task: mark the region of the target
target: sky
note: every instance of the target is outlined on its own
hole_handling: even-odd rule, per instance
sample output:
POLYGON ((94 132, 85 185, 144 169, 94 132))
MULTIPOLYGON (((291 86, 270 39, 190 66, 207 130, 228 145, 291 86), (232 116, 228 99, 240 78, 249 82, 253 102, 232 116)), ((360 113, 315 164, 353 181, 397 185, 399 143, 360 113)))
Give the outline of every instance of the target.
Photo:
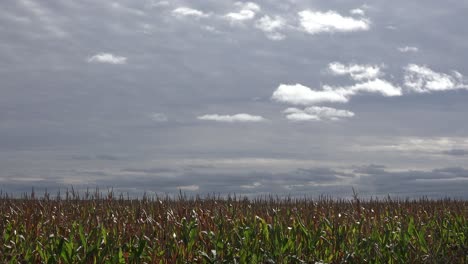
POLYGON ((44 1, 34 0, 3 0, 0 4, 0 188, 3 193, 24 193, 34 187, 36 192, 63 190, 72 186, 77 190, 97 188, 136 195, 209 194, 255 196, 273 195, 351 197, 354 188, 362 197, 440 197, 468 198, 468 63, 465 56, 468 45, 468 2, 456 0, 375 1, 313 0, 267 0, 251 2, 208 0, 201 1, 115 0, 44 1))

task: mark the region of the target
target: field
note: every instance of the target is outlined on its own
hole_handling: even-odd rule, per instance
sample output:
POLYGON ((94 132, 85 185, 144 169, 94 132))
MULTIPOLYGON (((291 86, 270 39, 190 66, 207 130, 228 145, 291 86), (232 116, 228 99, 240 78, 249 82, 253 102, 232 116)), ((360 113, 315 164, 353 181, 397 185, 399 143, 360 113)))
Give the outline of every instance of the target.
POLYGON ((36 199, 33 193, 16 200, 4 195, 0 198, 0 263, 7 263, 468 263, 468 202, 452 200, 392 200, 388 198, 381 201, 372 200, 362 201, 357 197, 350 200, 332 200, 325 197, 317 200, 267 197, 253 200, 233 197, 223 198, 217 197, 187 198, 182 195, 178 199, 154 198, 130 199, 122 196, 114 197, 112 193, 102 196, 97 193, 80 197, 74 193, 67 193, 63 198, 44 196, 36 199))

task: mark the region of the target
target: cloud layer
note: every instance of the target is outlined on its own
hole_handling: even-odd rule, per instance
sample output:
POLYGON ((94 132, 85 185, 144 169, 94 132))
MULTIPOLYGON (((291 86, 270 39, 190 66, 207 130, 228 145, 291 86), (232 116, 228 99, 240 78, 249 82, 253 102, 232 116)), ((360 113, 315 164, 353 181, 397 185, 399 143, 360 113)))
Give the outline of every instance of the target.
POLYGON ((167 122, 169 120, 167 116, 163 113, 153 113, 150 115, 152 120, 156 122, 167 122))
POLYGON ((295 108, 289 108, 284 111, 288 120, 297 121, 337 121, 344 118, 349 118, 354 116, 354 113, 350 111, 337 109, 328 107, 320 107, 314 106, 312 107, 308 107, 303 110, 295 108))
POLYGON ((445 151, 444 150, 443 154, 454 156, 467 156, 468 154, 468 150, 462 149, 453 149, 445 151))
POLYGON ((151 191, 174 193, 180 189, 197 192, 240 192, 251 195, 263 193, 341 194, 352 188, 385 194, 400 191, 404 194, 441 195, 467 192, 462 169, 468 164, 467 83, 468 65, 465 58, 468 29, 459 25, 467 24, 468 1, 371 1, 367 7, 347 1, 309 1, 305 0, 244 2, 228 1, 163 1, 157 0, 61 1, 18 0, 2 1, 0 11, 0 74, 2 94, 0 100, 0 189, 29 191, 32 185, 38 188, 81 184, 85 186, 118 187, 132 192, 151 191), (441 179, 427 179, 429 174, 441 179))
MULTIPOLYGON (((331 195, 335 198, 351 198, 355 188, 361 198, 366 198, 409 197, 413 198, 428 195, 433 198, 446 198, 447 193, 441 193, 440 189, 449 190, 451 197, 468 198, 464 187, 468 181, 468 170, 461 167, 447 167, 424 170, 405 170, 393 171, 382 165, 367 164, 345 169, 346 170, 326 167, 308 167, 292 169, 281 172, 270 172, 262 171, 237 173, 229 172, 220 173, 206 172, 176 172, 158 168, 144 169, 123 169, 117 174, 104 174, 98 179, 94 180, 92 184, 84 184, 79 180, 74 186, 75 190, 85 192, 86 188, 98 186, 113 186, 114 192, 121 192, 133 195, 158 195, 177 194, 180 190, 188 195, 197 194, 203 195, 212 194, 214 190, 222 196, 233 194, 252 197, 274 193, 280 197, 288 196, 293 197, 318 197, 322 195, 331 195)), ((30 191, 23 186, 28 183, 34 183, 35 189, 38 194, 45 189, 53 193, 59 189, 68 188, 67 184, 61 183, 63 179, 57 178, 52 179, 11 177, 8 181, 8 190, 15 192, 30 191)))

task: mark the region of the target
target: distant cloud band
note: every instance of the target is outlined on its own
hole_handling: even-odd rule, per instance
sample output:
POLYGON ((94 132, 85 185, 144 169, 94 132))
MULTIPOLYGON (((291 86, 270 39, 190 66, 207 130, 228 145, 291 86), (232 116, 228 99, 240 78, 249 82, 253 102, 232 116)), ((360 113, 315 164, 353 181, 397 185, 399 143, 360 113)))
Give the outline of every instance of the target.
POLYGON ((312 107, 308 107, 303 110, 295 108, 289 108, 284 111, 288 120, 297 121, 337 121, 343 118, 349 118, 354 116, 355 114, 350 111, 337 109, 329 107, 320 107, 314 106, 312 107))
POLYGON ((228 123, 237 122, 262 122, 267 120, 261 116, 252 115, 243 113, 239 114, 231 115, 223 115, 213 114, 198 116, 197 119, 202 120, 208 121, 225 122, 230 122, 228 123))

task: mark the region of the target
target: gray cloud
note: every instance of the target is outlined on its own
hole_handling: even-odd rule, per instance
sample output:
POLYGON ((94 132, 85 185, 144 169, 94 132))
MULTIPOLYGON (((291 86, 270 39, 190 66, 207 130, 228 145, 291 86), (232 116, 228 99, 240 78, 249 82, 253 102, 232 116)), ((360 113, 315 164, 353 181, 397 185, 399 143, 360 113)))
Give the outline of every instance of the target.
POLYGON ((387 167, 379 165, 369 165, 365 166, 358 166, 351 170, 336 170, 331 168, 319 167, 306 169, 302 168, 280 173, 260 172, 232 173, 202 173, 194 172, 178 173, 169 169, 154 168, 150 169, 124 169, 120 175, 103 174, 99 178, 88 183, 70 183, 61 179, 26 178, 17 176, 10 177, 7 183, 2 182, 0 186, 11 193, 20 193, 29 191, 33 186, 38 191, 42 191, 46 188, 53 193, 59 189, 72 188, 82 192, 89 188, 93 189, 99 186, 102 190, 111 189, 117 192, 128 192, 134 195, 148 194, 171 195, 177 194, 180 190, 188 194, 197 194, 206 195, 212 193, 216 193, 224 196, 230 194, 253 196, 273 194, 280 196, 304 196, 317 197, 321 195, 327 195, 344 198, 352 196, 353 188, 358 191, 360 196, 364 198, 373 197, 417 197, 424 195, 441 198, 449 195, 458 198, 467 198, 464 185, 468 180, 468 170, 460 167, 443 168, 424 171, 414 170, 390 171, 387 167))
POLYGON ((151 115, 151 119, 156 122, 167 122, 169 119, 165 114, 161 113, 152 113, 151 115))
POLYGON ((124 157, 120 157, 115 155, 109 154, 100 154, 96 155, 73 155, 72 154, 71 159, 81 161, 94 161, 98 160, 105 161, 115 161, 124 160, 124 157))
POLYGON ((104 154, 99 154, 101 155, 97 155, 96 158, 102 160, 115 161, 123 159, 119 157, 114 155, 104 154))
POLYGON ((468 155, 468 150, 460 149, 450 149, 452 150, 443 151, 443 154, 454 156, 464 156, 468 155))
POLYGON ((355 171, 364 174, 357 183, 366 192, 383 194, 384 193, 393 194, 398 196, 411 194, 415 196, 427 194, 429 196, 443 197, 453 195, 453 196, 464 197, 466 196, 457 185, 464 185, 468 180, 468 170, 459 167, 435 169, 428 171, 411 170, 394 172, 389 171, 382 167, 369 166, 355 171))
POLYGON ((305 189, 316 189, 316 186, 326 184, 337 184, 344 179, 348 179, 353 177, 353 175, 341 172, 338 172, 328 168, 312 168, 310 169, 298 169, 290 172, 282 173, 255 172, 245 173, 197 173, 195 172, 154 177, 143 177, 130 174, 122 178, 117 178, 117 182, 113 183, 107 180, 100 180, 96 183, 101 186, 112 186, 116 188, 136 188, 141 192, 145 191, 159 193, 176 193, 185 186, 196 186, 196 192, 202 194, 207 194, 215 192, 223 195, 236 193, 246 195, 251 195, 256 192, 265 194, 270 192, 282 195, 287 195, 294 192, 294 188, 305 189))
POLYGON ((32 0, 4 1, 0 5, 0 78, 3 84, 0 104, 0 184, 4 190, 29 189, 32 184, 41 187, 75 183, 94 185, 113 185, 137 192, 163 175, 163 180, 152 189, 171 192, 179 187, 198 192, 233 191, 247 193, 342 193, 354 184, 368 194, 401 193, 405 195, 459 195, 463 177, 446 177, 451 173, 431 170, 435 168, 464 168, 466 155, 451 151, 468 147, 467 100, 466 77, 468 65, 462 58, 468 44, 468 33, 466 11, 468 3, 429 0, 422 3, 409 1, 374 1, 367 6, 351 1, 255 1, 258 8, 230 1, 96 1, 86 0, 57 2, 32 0), (301 111, 313 104, 355 113, 353 117, 341 122, 288 122, 281 112, 292 104, 303 106, 301 111), (197 116, 248 113, 270 120, 253 124, 200 121, 197 116), (345 171, 356 164, 386 164, 381 176, 345 171), (414 73, 413 86, 426 92, 416 93, 404 85, 407 65, 416 65, 428 74, 414 73), (299 173, 297 168, 329 168, 329 181, 299 173), (174 16, 173 10, 184 7, 203 12, 202 17, 174 16), (379 67, 380 74, 364 79, 368 69, 356 71, 354 65, 379 67), (331 74, 327 66, 338 61, 347 74, 331 74), (316 16, 336 19, 322 27, 317 26, 310 19, 316 16), (242 10, 247 19, 234 23, 225 17, 228 13, 242 15, 242 10), (307 30, 303 27, 299 13, 307 10, 313 13, 306 18, 307 30), (124 171, 166 168, 171 171, 158 173, 124 171), (383 91, 397 91, 401 87, 402 96, 382 96, 383 91), (417 47, 420 52, 400 52, 404 47, 417 47), (288 92, 271 97, 282 85, 288 92), (342 21, 353 21, 352 28, 343 28, 342 21), (335 174, 345 172, 357 175, 346 177, 335 174), (403 171, 421 177, 417 180, 403 171), (352 95, 336 91, 355 91, 352 95))

